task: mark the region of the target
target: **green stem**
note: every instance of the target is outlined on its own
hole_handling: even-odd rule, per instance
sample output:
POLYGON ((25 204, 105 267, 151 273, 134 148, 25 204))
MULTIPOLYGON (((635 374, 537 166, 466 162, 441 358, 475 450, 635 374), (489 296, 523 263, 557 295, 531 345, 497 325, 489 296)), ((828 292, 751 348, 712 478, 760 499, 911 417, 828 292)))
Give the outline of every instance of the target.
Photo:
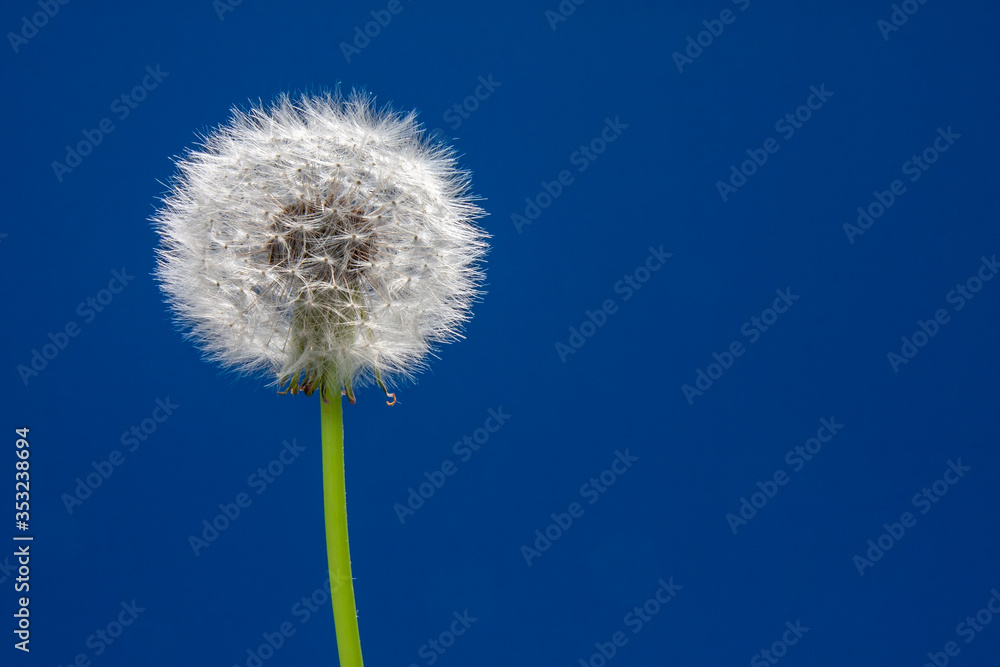
POLYGON ((331 402, 321 401, 322 459, 324 490, 324 502, 328 559, 331 587, 331 594, 338 650, 341 667, 363 667, 351 568, 348 538, 341 396, 338 390, 334 396, 327 396, 332 392, 325 390, 320 395, 331 402))

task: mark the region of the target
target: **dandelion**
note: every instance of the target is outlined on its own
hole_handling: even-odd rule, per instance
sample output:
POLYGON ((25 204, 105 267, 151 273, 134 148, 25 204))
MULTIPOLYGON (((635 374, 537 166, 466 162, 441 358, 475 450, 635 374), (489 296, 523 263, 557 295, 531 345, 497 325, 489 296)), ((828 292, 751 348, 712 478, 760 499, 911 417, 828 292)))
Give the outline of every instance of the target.
POLYGON ((469 192, 469 174, 458 169, 452 149, 426 138, 414 115, 376 109, 370 96, 354 92, 346 99, 334 94, 294 99, 282 95, 272 104, 234 112, 231 121, 203 138, 201 146, 178 160, 178 173, 153 220, 161 238, 156 275, 171 307, 188 334, 211 359, 243 372, 264 372, 282 393, 321 393, 324 494, 330 572, 344 585, 334 586, 333 603, 341 665, 362 665, 347 538, 341 395, 354 404, 357 389, 374 382, 396 403, 389 386, 420 371, 437 344, 457 339, 479 292, 486 235, 474 223, 483 213, 469 192))

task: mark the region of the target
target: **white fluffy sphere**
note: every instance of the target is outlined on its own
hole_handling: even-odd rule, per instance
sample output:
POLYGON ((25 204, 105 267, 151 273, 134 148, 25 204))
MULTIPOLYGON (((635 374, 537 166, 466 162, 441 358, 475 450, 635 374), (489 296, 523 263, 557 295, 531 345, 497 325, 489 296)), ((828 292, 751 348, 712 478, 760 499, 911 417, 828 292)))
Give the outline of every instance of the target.
POLYGON ((178 175, 153 220, 161 236, 156 274, 176 315, 211 358, 244 371, 267 370, 281 387, 308 393, 322 387, 353 397, 352 388, 373 380, 382 385, 392 376, 412 376, 436 343, 456 339, 478 293, 486 236, 474 223, 483 213, 468 192, 468 174, 457 169, 451 148, 428 142, 413 115, 375 109, 370 97, 355 92, 346 100, 334 95, 278 99, 270 106, 234 112, 232 120, 203 139, 201 146, 178 160, 178 175))

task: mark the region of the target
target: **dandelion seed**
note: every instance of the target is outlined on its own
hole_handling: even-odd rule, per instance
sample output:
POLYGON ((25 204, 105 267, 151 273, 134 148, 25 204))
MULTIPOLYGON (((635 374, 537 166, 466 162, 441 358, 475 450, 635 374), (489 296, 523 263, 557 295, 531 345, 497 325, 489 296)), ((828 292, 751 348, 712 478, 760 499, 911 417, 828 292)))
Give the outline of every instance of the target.
POLYGON ((477 265, 485 250, 485 235, 474 223, 482 213, 468 192, 468 175, 456 168, 452 150, 426 141, 414 116, 375 110, 371 98, 355 93, 347 101, 335 96, 278 99, 273 105, 235 112, 231 121, 211 134, 178 162, 179 173, 154 220, 162 238, 157 275, 177 318, 212 359, 242 371, 266 371, 280 387, 295 382, 333 391, 414 376, 436 344, 457 339, 483 277, 477 265), (222 290, 206 290, 209 284, 228 286, 222 290))

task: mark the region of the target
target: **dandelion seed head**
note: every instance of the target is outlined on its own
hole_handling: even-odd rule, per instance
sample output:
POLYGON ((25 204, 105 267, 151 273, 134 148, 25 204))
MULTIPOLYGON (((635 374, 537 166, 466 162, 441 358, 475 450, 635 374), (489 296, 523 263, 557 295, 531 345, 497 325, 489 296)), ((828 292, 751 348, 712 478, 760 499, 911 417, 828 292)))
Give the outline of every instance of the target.
POLYGON ((479 293, 486 235, 475 222, 483 213, 470 193, 468 173, 458 169, 452 149, 427 141, 414 115, 376 109, 369 96, 353 92, 346 100, 337 95, 293 99, 282 95, 273 104, 235 112, 230 122, 205 136, 200 145, 178 160, 175 180, 153 220, 161 238, 156 275, 172 308, 191 338, 214 360, 243 371, 265 371, 279 384, 311 390, 325 385, 335 390, 414 375, 437 344, 457 339, 479 293))

